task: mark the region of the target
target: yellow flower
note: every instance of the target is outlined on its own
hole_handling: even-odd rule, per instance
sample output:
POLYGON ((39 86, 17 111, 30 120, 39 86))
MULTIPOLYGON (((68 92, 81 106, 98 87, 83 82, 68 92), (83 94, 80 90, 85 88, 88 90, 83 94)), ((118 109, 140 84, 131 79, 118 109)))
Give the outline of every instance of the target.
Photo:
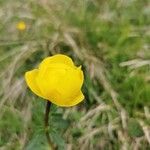
POLYGON ((65 55, 59 54, 53 56, 45 58, 41 63, 37 69, 32 70, 25 73, 25 79, 27 84, 32 91, 37 95, 43 98, 48 100, 57 105, 67 107, 76 105, 84 99, 84 96, 81 90, 84 78, 83 72, 80 67, 76 67, 73 62, 72 59, 65 55))
POLYGON ((17 28, 18 30, 22 31, 26 29, 26 25, 24 21, 20 21, 19 23, 18 21, 17 28))

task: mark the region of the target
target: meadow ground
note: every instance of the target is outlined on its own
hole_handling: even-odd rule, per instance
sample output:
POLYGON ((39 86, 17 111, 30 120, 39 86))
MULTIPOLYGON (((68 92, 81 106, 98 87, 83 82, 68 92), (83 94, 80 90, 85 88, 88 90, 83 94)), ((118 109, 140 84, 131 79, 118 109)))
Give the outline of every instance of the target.
POLYGON ((43 119, 45 107, 45 101, 32 93, 27 87, 24 81, 24 73, 28 70, 35 68, 44 57, 58 53, 66 54, 71 57, 79 65, 81 64, 84 71, 85 79, 83 90, 85 97, 85 101, 75 107, 67 108, 62 108, 53 105, 50 115, 50 127, 49 132, 53 142, 59 150, 121 150, 146 150, 150 149, 150 48, 150 16, 150 4, 148 0, 64 0, 40 0, 36 1, 32 0, 0 0, 0 150, 45 150, 49 148, 45 137, 43 125, 43 119), (20 21, 24 21, 26 25, 25 30, 19 30, 15 27, 20 21))

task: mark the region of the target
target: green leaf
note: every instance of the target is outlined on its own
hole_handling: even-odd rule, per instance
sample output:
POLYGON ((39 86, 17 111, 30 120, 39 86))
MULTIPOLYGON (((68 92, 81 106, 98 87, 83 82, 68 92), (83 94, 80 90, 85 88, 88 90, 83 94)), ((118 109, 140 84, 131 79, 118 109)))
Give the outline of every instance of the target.
POLYGON ((54 129, 50 134, 50 136, 54 144, 55 143, 56 144, 59 150, 65 150, 65 142, 63 138, 64 137, 61 137, 59 132, 58 131, 54 131, 54 129))
POLYGON ((129 120, 128 125, 128 132, 131 137, 140 137, 144 135, 142 134, 144 134, 142 129, 140 125, 137 120, 136 120, 132 118, 132 119, 129 120))
POLYGON ((28 146, 24 149, 29 150, 47 150, 48 144, 45 143, 47 143, 46 139, 44 135, 37 135, 33 137, 27 145, 28 146))
POLYGON ((0 146, 7 143, 12 134, 16 134, 17 135, 21 133, 23 125, 22 120, 18 113, 14 113, 13 111, 9 110, 9 106, 8 109, 6 106, 4 109, 4 113, 0 119, 1 119, 0 122, 0 146))
POLYGON ((51 123, 53 128, 54 128, 60 131, 63 131, 67 129, 70 123, 69 122, 69 121, 62 118, 62 114, 56 113, 57 114, 52 114, 51 123))

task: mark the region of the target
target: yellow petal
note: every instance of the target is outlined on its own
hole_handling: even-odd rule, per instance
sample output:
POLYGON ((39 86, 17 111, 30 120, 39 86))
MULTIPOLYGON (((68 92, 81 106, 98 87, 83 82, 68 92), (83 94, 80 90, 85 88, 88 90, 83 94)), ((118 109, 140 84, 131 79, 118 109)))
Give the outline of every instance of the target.
POLYGON ((73 62, 71 58, 65 55, 59 54, 49 57, 45 58, 41 63, 39 67, 39 68, 43 67, 47 67, 51 64, 57 63, 58 65, 58 63, 67 65, 71 67, 75 67, 73 62))
POLYGON ((72 96, 70 95, 74 95, 74 93, 76 93, 81 89, 83 82, 83 78, 84 78, 82 70, 79 68, 75 69, 71 69, 67 71, 65 75, 61 80, 59 83, 59 86, 57 88, 59 92, 60 93, 61 93, 63 99, 67 99, 65 98, 72 96))
POLYGON ((43 98, 45 98, 42 94, 36 82, 36 78, 38 73, 38 71, 39 70, 35 69, 34 70, 26 72, 25 75, 25 79, 27 84, 32 91, 33 92, 37 95, 43 98))
POLYGON ((68 67, 64 64, 50 64, 50 65, 46 67, 48 68, 43 68, 39 69, 39 73, 36 79, 37 84, 39 87, 41 91, 44 95, 46 97, 49 99, 53 98, 53 93, 55 93, 55 90, 56 92, 61 82, 65 76, 67 72, 67 71, 68 70, 64 69, 68 67))
MULTIPOLYGON (((79 67, 75 69, 68 66, 64 64, 51 64, 45 68, 39 69, 39 73, 36 78, 37 84, 39 87, 43 95, 48 99, 54 103, 61 104, 63 99, 63 104, 64 102, 66 106, 67 105, 68 97, 73 97, 72 100, 77 95, 76 93, 81 89, 83 82, 83 77, 84 79, 83 73, 81 69, 81 67, 79 67)), ((70 101, 69 102, 70 104, 70 101)))
POLYGON ((61 99, 54 99, 56 100, 52 99, 50 100, 51 102, 59 106, 66 107, 68 107, 76 105, 82 101, 84 100, 84 96, 81 90, 75 97, 71 97, 67 99, 69 100, 64 100, 60 98, 61 99))
POLYGON ((17 25, 17 29, 22 31, 26 29, 26 25, 24 21, 20 21, 17 25))
POLYGON ((51 94, 50 92, 49 98, 50 96, 50 101, 51 101, 57 105, 67 107, 75 105, 82 101, 84 98, 84 96, 80 90, 82 86, 83 82, 83 77, 84 79, 83 73, 80 67, 76 69, 71 69, 67 71, 66 72, 65 76, 62 76, 64 77, 60 79, 58 84, 56 84, 55 89, 51 94))

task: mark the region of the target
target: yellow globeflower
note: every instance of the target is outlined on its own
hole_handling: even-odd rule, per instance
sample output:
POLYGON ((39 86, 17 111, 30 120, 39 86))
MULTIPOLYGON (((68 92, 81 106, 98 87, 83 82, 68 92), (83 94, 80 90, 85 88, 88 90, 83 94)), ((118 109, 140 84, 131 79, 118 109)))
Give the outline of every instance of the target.
POLYGON ((22 31, 26 29, 26 25, 24 21, 20 21, 19 23, 18 21, 17 28, 18 30, 22 31))
POLYGON ((32 91, 37 95, 43 98, 48 100, 53 103, 59 106, 62 106, 67 107, 76 105, 84 99, 84 96, 81 90, 81 88, 83 84, 84 77, 83 72, 80 67, 76 67, 73 62, 72 59, 65 55, 59 54, 53 56, 45 58, 41 63, 37 69, 32 70, 25 73, 25 79, 27 84, 32 91))

